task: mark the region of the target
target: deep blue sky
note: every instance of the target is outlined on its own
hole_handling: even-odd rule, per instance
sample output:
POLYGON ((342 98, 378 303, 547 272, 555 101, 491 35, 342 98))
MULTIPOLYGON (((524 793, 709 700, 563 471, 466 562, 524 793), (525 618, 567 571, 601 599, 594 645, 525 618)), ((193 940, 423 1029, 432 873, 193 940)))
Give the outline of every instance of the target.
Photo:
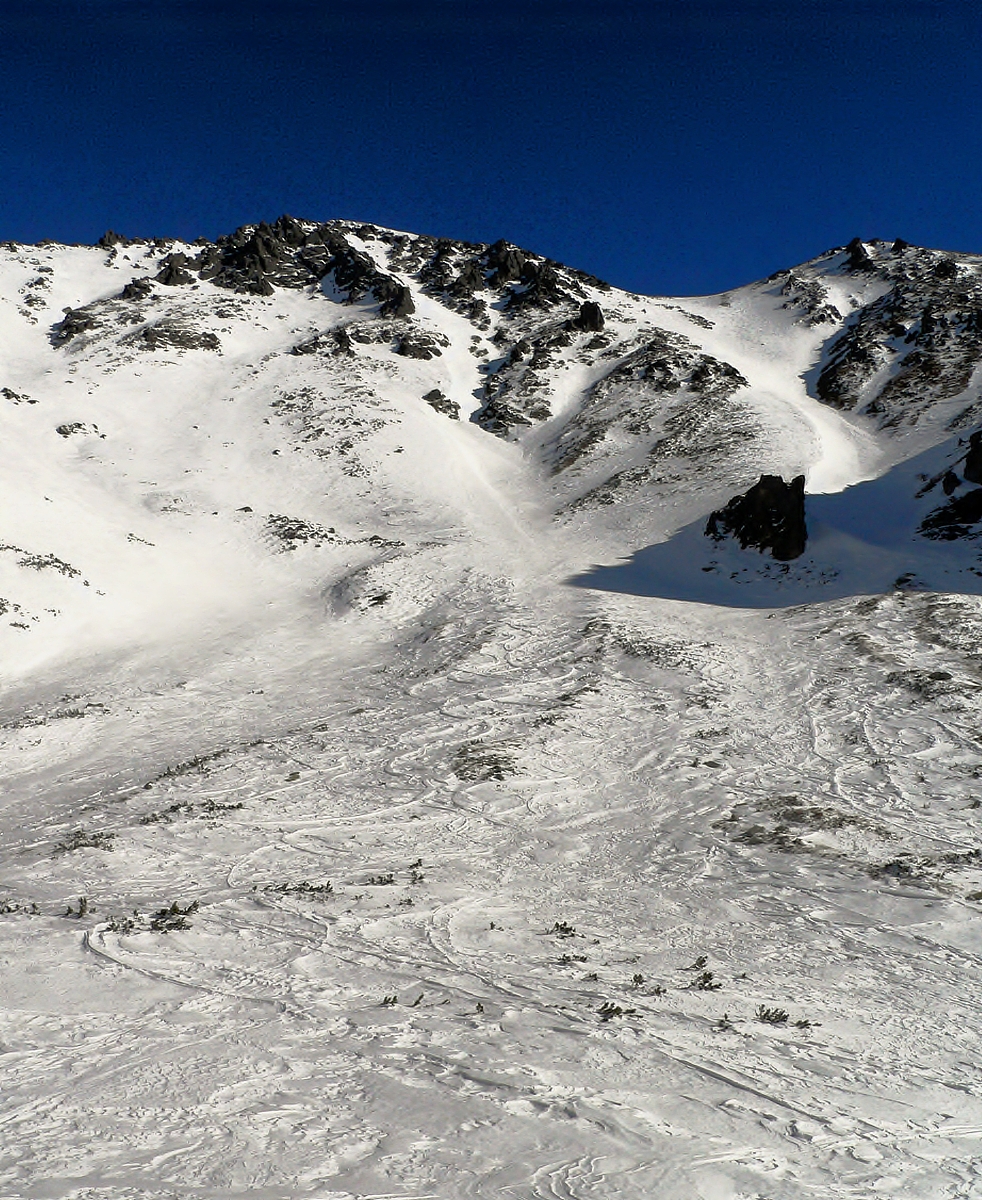
POLYGON ((638 291, 679 294, 719 291, 813 256, 858 234, 982 252, 982 6, 955 0, 784 0, 524 0, 345 0, 195 0, 0 0, 0 239, 94 242, 108 226, 130 235, 214 236, 286 212, 310 218, 349 217, 409 230, 483 241, 505 238, 638 291))

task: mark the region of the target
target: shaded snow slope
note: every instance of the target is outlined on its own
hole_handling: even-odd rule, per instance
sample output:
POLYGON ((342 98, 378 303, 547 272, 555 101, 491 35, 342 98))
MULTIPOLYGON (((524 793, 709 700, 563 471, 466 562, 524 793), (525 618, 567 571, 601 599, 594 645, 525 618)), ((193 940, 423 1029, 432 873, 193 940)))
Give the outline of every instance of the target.
POLYGON ((721 297, 640 298, 507 243, 471 245, 344 222, 281 220, 209 243, 131 242, 109 234, 98 247, 0 246, 0 754, 0 1195, 50 1200, 545 1197, 731 1200, 980 1196, 977 979, 982 951, 979 526, 974 256, 860 242, 721 297), (704 534, 708 516, 766 473, 807 477, 805 555, 785 564, 704 534))
POLYGON ((896 589, 982 594, 982 546, 975 531, 976 511, 982 512, 982 490, 955 481, 950 467, 963 450, 952 440, 888 470, 883 476, 834 493, 809 496, 806 505, 807 542, 804 552, 791 562, 778 562, 768 552, 742 548, 732 539, 710 537, 704 518, 692 523, 663 543, 640 550, 622 565, 596 567, 575 578, 583 586, 710 604, 768 608, 889 592, 896 589), (948 476, 951 500, 937 483, 948 476))

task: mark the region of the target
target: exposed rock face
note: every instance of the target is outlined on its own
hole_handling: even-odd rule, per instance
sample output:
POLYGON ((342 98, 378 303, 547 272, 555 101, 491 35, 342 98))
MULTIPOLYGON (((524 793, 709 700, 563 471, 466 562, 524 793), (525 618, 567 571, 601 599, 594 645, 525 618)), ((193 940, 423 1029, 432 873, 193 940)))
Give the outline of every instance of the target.
POLYGON ((793 270, 788 270, 777 277, 785 279, 780 293, 787 297, 783 307, 801 312, 800 320, 806 325, 815 326, 825 323, 839 323, 843 317, 840 311, 830 302, 828 289, 821 281, 813 277, 805 276, 793 270))
POLYGON ((455 420, 459 420, 459 404, 449 398, 439 389, 433 389, 422 397, 434 410, 455 420))
MULTIPOLYGON (((977 258, 909 247, 904 242, 864 244, 853 241, 847 249, 846 269, 859 272, 886 285, 884 293, 858 310, 827 348, 826 361, 814 385, 817 398, 832 406, 874 417, 881 428, 900 428, 914 424, 939 401, 950 400, 966 390, 982 355, 982 277, 977 258)), ((947 428, 953 431, 974 423, 982 409, 982 403, 966 401, 966 408, 948 417, 947 428)))
POLYGON ((428 360, 442 355, 442 349, 449 345, 448 339, 441 334, 434 331, 423 331, 412 329, 402 336, 397 345, 395 352, 402 356, 422 360, 428 360))
MULTIPOLYGON (((270 297, 276 288, 324 288, 350 303, 374 300, 381 319, 405 319, 416 311, 409 280, 449 308, 467 317, 479 331, 491 328, 493 307, 506 314, 517 339, 546 312, 559 309, 558 322, 573 332, 597 332, 603 328, 604 316, 586 289, 611 290, 601 280, 526 251, 502 240, 491 245, 404 234, 371 225, 336 220, 320 223, 284 216, 273 222, 242 227, 212 243, 202 239, 195 241, 196 253, 160 240, 152 244, 168 251, 158 262, 155 282, 170 288, 198 280, 245 294, 270 297)), ((82 331, 83 316, 62 322, 52 337, 58 345, 82 331)), ((109 232, 100 244, 112 253, 131 241, 109 232)), ((132 284, 121 299, 143 299, 132 284)), ((401 353, 416 355, 412 340, 401 353)), ((296 352, 313 352, 316 347, 307 344, 296 352)), ((440 348, 429 348, 434 357, 440 348)))
MULTIPOLYGON (((718 424, 718 433, 732 443, 740 441, 742 425, 737 410, 726 402, 748 382, 734 366, 702 353, 696 345, 680 335, 660 330, 618 362, 592 387, 578 416, 567 424, 551 447, 554 472, 566 471, 585 460, 596 461, 603 453, 605 441, 618 434, 649 441, 648 460, 623 481, 615 477, 607 482, 612 488, 656 477, 668 459, 689 458, 700 442, 706 448, 704 433, 718 424)), ((716 434, 711 434, 708 447, 711 451, 716 434)))
POLYGON ((388 317, 406 317, 415 310, 409 287, 377 267, 372 257, 352 244, 351 235, 362 238, 374 235, 374 227, 362 226, 353 231, 344 222, 312 223, 284 216, 274 222, 244 227, 206 247, 188 265, 198 270, 202 279, 210 280, 218 286, 258 295, 271 295, 274 287, 304 288, 331 276, 336 287, 353 302, 370 294, 380 305, 381 315, 388 317))
POLYGON ((849 256, 848 265, 850 270, 859 271, 874 270, 876 265, 873 259, 860 238, 856 236, 848 245, 846 249, 849 256))
POLYGON ((80 434, 99 433, 98 426, 77 421, 63 424, 56 427, 56 431, 62 438, 68 438, 76 434, 80 434))
POLYGON ((920 533, 931 540, 942 541, 953 541, 960 538, 977 537, 981 531, 976 528, 982 517, 982 486, 952 499, 925 518, 920 527, 920 533))
POLYGON ((221 341, 212 331, 195 329, 179 321, 173 320, 164 320, 155 324, 146 326, 121 340, 143 351, 169 350, 198 350, 221 351, 221 341))
POLYGON ((64 317, 62 321, 53 326, 51 336, 52 343, 56 346, 61 346, 67 343, 80 334, 97 328, 99 323, 95 316, 83 309, 76 309, 66 308, 64 317))
POLYGON ((932 493, 939 484, 946 500, 923 517, 918 529, 920 535, 933 541, 977 540, 982 538, 982 487, 971 487, 972 484, 982 484, 982 430, 978 430, 969 435, 967 452, 963 450, 965 440, 960 440, 958 447, 949 458, 947 466, 930 478, 920 477, 926 481, 915 495, 918 500, 932 493))
POLYGON ((151 295, 153 288, 150 280, 147 276, 142 278, 138 278, 126 284, 120 294, 119 298, 126 300, 145 300, 151 295))
POLYGON ((117 246, 129 246, 134 244, 134 240, 126 237, 112 230, 108 230, 99 240, 97 244, 100 248, 107 249, 111 249, 117 246))
POLYGON ((982 431, 976 431, 969 437, 969 450, 965 459, 962 473, 965 480, 969 482, 982 485, 982 431))
POLYGON ((490 247, 486 255, 486 264, 491 273, 490 281, 492 286, 499 287, 506 283, 521 279, 527 261, 524 252, 516 247, 510 246, 503 240, 499 240, 490 247))
POLYGON ((599 332, 603 330, 605 324, 603 314, 599 304, 592 301, 586 301, 581 305, 578 317, 570 322, 570 327, 578 331, 587 332, 599 332))
POLYGON ((182 253, 172 253, 163 260, 161 271, 156 276, 156 281, 168 286, 174 286, 192 283, 192 277, 187 269, 188 261, 187 256, 182 253))
POLYGON ((752 548, 769 552, 776 561, 791 561, 804 552, 807 538, 804 497, 805 476, 799 475, 788 484, 780 476, 762 475, 759 481, 744 494, 731 499, 725 508, 710 515, 706 528, 706 535, 720 542, 725 536, 735 536, 742 549, 752 548))

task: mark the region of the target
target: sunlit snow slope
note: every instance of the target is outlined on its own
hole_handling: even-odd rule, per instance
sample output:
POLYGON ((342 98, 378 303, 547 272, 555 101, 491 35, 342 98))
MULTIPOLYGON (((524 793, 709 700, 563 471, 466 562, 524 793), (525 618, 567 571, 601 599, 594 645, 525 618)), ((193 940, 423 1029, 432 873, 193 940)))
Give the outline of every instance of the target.
POLYGON ((642 298, 503 242, 478 246, 353 224, 279 219, 211 243, 133 242, 109 233, 97 247, 0 245, 0 745, 0 1197, 79 1198, 657 1197, 663 1200, 982 1196, 978 986, 982 919, 982 603, 980 599, 982 258, 862 241, 721 297, 642 298), (805 476, 808 546, 792 562, 706 534, 707 519, 764 475, 805 476))

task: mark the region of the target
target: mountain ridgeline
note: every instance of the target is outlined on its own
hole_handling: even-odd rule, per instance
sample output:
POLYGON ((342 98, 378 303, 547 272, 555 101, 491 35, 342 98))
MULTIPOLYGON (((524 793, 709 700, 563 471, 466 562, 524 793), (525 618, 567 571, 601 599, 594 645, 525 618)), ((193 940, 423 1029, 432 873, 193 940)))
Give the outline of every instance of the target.
MULTIPOLYGON (((286 549, 371 546, 381 558, 449 528, 482 542, 543 513, 565 548, 570 573, 669 539, 687 526, 698 527, 707 571, 720 571, 718 552, 732 541, 749 564, 791 564, 812 554, 827 495, 842 493, 864 509, 862 537, 876 541, 885 529, 908 557, 920 546, 959 546, 959 571, 977 575, 976 539, 982 531, 982 257, 860 239, 719 297, 642 297, 504 241, 469 243, 338 220, 319 223, 286 216, 209 241, 145 240, 108 232, 95 247, 0 244, 0 321, 9 352, 0 363, 0 416, 25 457, 9 469, 17 515, 1 533, 2 599, 9 627, 30 633, 79 601, 70 580, 91 580, 103 597, 129 575, 132 556, 156 549, 156 570, 171 576, 160 544, 179 529, 209 562, 215 545, 258 560, 286 549), (64 482, 65 505, 82 482, 106 501, 54 517, 52 490, 39 488, 24 464, 39 461, 64 482), (89 537, 114 544, 123 530, 127 542, 84 561, 89 537), (334 531, 284 540, 283 528, 334 531)), ((839 568, 825 560, 809 574, 826 582, 839 568)))

